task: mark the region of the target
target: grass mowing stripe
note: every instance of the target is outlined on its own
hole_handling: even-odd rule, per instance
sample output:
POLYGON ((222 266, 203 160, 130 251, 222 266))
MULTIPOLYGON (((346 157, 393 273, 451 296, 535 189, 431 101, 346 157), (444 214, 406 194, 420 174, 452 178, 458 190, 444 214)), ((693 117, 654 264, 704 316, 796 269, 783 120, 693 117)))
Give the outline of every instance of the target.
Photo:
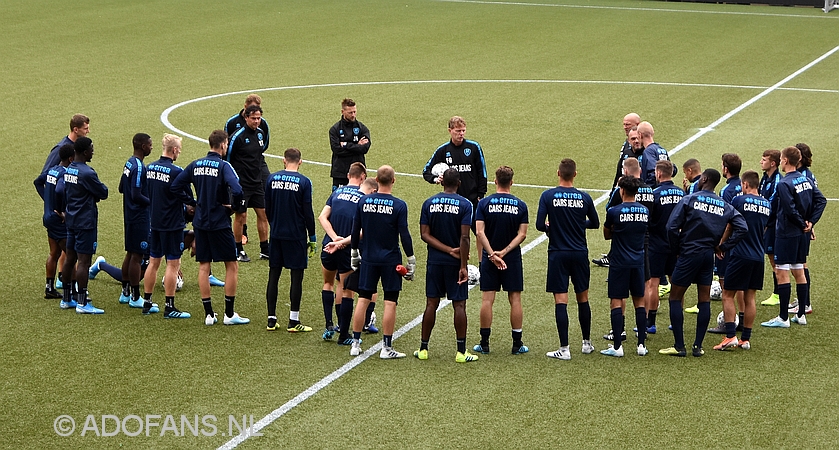
MULTIPOLYGON (((363 353, 342 366, 258 421, 246 433, 235 436, 218 449, 233 449, 246 440, 249 436, 274 422, 292 409, 324 388, 382 349, 382 342, 379 341, 363 353)), ((839 50, 839 45, 834 48, 746 102, 733 109, 674 148, 669 154, 674 154, 683 149, 702 136, 749 106, 820 62, 839 50)), ((421 314, 397 330, 392 337, 394 341, 414 328, 421 323, 423 315, 421 314)), ((548 239, 547 235, 543 233, 522 248, 522 257, 548 239)), ((598 205, 608 198, 608 194, 603 194, 593 202, 598 205)), ((451 302, 447 299, 442 299, 438 308, 438 312, 451 302)), ((469 291, 476 286, 469 286, 469 291)))
POLYGON ((607 6, 599 5, 548 4, 542 3, 489 1, 481 0, 436 0, 441 2, 456 3, 485 4, 490 5, 519 6, 551 7, 562 8, 596 9, 626 11, 661 12, 709 14, 775 17, 812 18, 835 19, 839 18, 835 16, 819 15, 784 14, 772 13, 762 13, 731 11, 714 11, 666 8, 630 7, 607 6))

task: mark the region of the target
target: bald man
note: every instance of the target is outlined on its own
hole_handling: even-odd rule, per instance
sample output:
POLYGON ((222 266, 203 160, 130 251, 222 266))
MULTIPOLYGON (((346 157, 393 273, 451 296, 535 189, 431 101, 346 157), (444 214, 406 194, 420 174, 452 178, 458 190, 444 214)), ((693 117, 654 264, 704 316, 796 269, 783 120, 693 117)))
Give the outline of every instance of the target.
MULTIPOLYGON (((670 160, 667 150, 654 141, 654 127, 648 122, 645 121, 638 124, 638 132, 644 147, 643 155, 640 161, 642 170, 640 178, 648 185, 654 187, 657 185, 655 174, 655 167, 658 160, 670 160)), ((677 174, 677 169, 674 165, 672 177, 677 174)))
POLYGON ((613 188, 617 186, 617 182, 622 175, 623 162, 625 159, 630 157, 637 158, 638 156, 633 149, 632 144, 629 138, 630 130, 638 126, 641 121, 640 116, 636 113, 633 112, 626 115, 623 119, 623 127, 626 137, 626 139, 621 148, 617 165, 616 174, 613 183, 613 188))

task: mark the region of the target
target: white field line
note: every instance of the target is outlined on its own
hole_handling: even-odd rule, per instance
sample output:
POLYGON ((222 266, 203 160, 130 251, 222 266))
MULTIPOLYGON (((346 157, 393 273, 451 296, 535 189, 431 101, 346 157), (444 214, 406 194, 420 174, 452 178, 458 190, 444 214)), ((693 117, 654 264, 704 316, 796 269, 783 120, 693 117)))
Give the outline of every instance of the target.
POLYGON ((561 8, 596 9, 607 10, 630 11, 659 12, 705 14, 732 15, 775 17, 827 19, 830 18, 835 19, 839 18, 835 16, 767 13, 728 11, 695 10, 685 9, 659 8, 637 7, 626 7, 591 5, 555 4, 520 2, 492 1, 472 0, 436 0, 443 2, 510 6, 550 7, 561 8))
MULTIPOLYGON (((253 434, 261 430, 330 384, 373 355, 381 349, 381 340, 362 354, 354 358, 258 421, 244 434, 236 435, 218 449, 233 449, 253 434)), ((838 46, 756 96, 739 106, 711 124, 708 128, 713 128, 744 109, 753 103, 810 68, 838 50, 838 46)), ((396 331, 393 336, 394 341, 421 323, 423 315, 419 315, 396 331)), ((522 256, 527 253, 548 239, 545 234, 541 234, 522 248, 522 256)), ((706 133, 698 133, 676 147, 669 153, 673 154, 683 149, 688 145, 706 133)), ((594 201, 597 206, 608 198, 608 194, 604 193, 594 201)), ((439 310, 450 304, 447 298, 440 301, 439 310)))

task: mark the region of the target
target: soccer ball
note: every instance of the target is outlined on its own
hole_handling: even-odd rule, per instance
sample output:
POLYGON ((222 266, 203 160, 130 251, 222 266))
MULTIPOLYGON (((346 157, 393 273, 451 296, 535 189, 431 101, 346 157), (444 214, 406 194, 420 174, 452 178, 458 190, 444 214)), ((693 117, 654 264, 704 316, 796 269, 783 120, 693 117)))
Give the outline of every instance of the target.
MULTIPOLYGON (((725 325, 724 312, 722 311, 718 314, 717 319, 717 324, 720 329, 724 328, 725 325)), ((735 314, 734 318, 735 326, 739 326, 739 315, 735 314)))
POLYGON ((440 162, 433 166, 431 170, 432 175, 436 177, 438 177, 442 176, 445 171, 449 169, 449 167, 446 163, 442 162, 440 162))
POLYGON ((478 285, 480 278, 480 273, 479 268, 474 265, 469 264, 471 265, 467 265, 468 275, 468 284, 473 285, 478 285))
POLYGON ((714 280, 711 285, 710 292, 710 298, 713 300, 720 300, 722 295, 722 289, 720 284, 719 281, 714 280))
MULTIPOLYGON (((180 273, 179 273, 177 277, 176 286, 176 291, 180 291, 183 288, 184 282, 183 278, 180 273)), ((161 280, 161 285, 165 287, 165 275, 161 280)))

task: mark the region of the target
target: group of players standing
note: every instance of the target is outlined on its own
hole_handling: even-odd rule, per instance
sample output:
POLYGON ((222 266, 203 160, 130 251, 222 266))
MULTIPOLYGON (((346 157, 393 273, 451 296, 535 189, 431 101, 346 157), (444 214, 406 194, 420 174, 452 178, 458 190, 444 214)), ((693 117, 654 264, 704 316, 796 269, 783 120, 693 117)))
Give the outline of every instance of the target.
MULTIPOLYGON (((762 182, 749 170, 739 180, 740 160, 735 154, 723 155, 723 170, 728 182, 720 197, 713 193, 721 174, 712 168, 699 174, 690 159, 685 165, 686 193, 671 181, 676 172, 664 149, 654 142, 652 126, 631 113, 623 120, 626 133, 615 189, 607 210, 603 233, 612 244, 608 259, 613 344, 600 353, 623 357, 625 299, 632 297, 635 308, 639 355, 646 355, 646 332, 655 333, 659 278, 671 275, 670 317, 676 343, 662 354, 685 356, 682 303, 687 286, 697 283, 699 303, 694 356, 699 356, 710 317, 709 293, 715 262, 728 261, 729 284, 724 285, 725 340, 715 348, 749 347, 755 291, 763 286, 763 252, 773 252, 780 316, 763 325, 788 327, 789 273, 803 282, 809 237, 826 204, 812 177, 796 171, 802 152, 795 147, 763 153, 776 170, 766 167, 762 182), (745 291, 741 306, 743 334, 739 342, 734 335, 734 292, 745 291), (765 233, 777 222, 775 237, 765 233)), ((160 310, 151 300, 159 264, 166 257, 164 318, 190 318, 173 305, 181 255, 192 240, 199 267, 198 281, 207 326, 219 321, 211 305, 210 262, 225 262, 225 325, 249 323, 234 311, 239 262, 251 261, 243 249, 248 209, 256 211, 261 258, 270 260, 267 293, 268 331, 277 330, 277 286, 283 267, 291 272, 289 332, 308 332, 299 317, 304 269, 317 251, 311 180, 298 172, 302 154, 294 147, 284 151, 284 169, 270 175, 263 155, 270 139, 259 96, 251 94, 241 111, 209 136, 210 153, 181 169, 174 164, 181 151, 181 137, 165 134, 161 159, 145 166, 142 160, 153 150, 150 136, 140 133, 133 137, 134 154, 125 164, 120 185, 124 208, 126 260, 122 268, 123 294, 119 300, 152 315, 160 310), (192 216, 194 236, 184 232, 186 218, 192 216), (139 295, 139 280, 145 275, 144 296, 139 295), (149 255, 148 267, 142 271, 143 255, 149 255)), ((477 142, 465 139, 466 122, 456 115, 447 124, 451 139, 436 150, 422 172, 427 182, 442 184, 443 191, 424 201, 420 215, 421 239, 427 243, 426 297, 418 359, 428 359, 428 345, 440 300, 445 296, 453 303, 458 363, 479 359, 466 349, 466 309, 470 231, 477 237, 481 276, 480 343, 472 347, 474 353, 489 354, 493 304, 497 290, 506 290, 511 306, 512 354, 529 352, 522 340, 523 269, 520 244, 525 240, 528 226, 527 204, 510 193, 514 170, 504 165, 495 170, 496 193, 486 195, 488 178, 483 151, 477 142)), ((370 131, 356 119, 356 102, 344 98, 341 118, 330 130, 333 190, 318 219, 325 232, 321 254, 324 282, 322 298, 326 328, 322 338, 350 346, 350 355, 360 355, 362 331, 376 332, 373 311, 380 281, 384 300, 382 359, 405 357, 392 346, 396 307, 403 279, 413 280, 416 265, 406 203, 392 194, 397 175, 390 166, 381 166, 370 180, 363 162, 370 147, 370 131), (400 240, 408 261, 402 266, 400 240), (353 310, 354 292, 358 294, 358 306, 353 310), (338 324, 331 319, 334 306, 338 324)), ((94 155, 87 116, 77 115, 70 122, 71 133, 53 149, 36 184, 44 200, 44 221, 50 244, 45 297, 61 298, 60 307, 84 314, 104 313, 90 302, 86 285, 96 247, 97 203, 109 194, 88 163, 94 155), (60 253, 67 254, 62 269, 63 293, 56 291, 55 270, 60 253)), ((568 305, 569 278, 574 285, 585 354, 593 352, 588 291, 590 277, 586 231, 601 226, 591 195, 573 187, 577 163, 564 158, 558 168, 559 185, 541 194, 535 227, 549 237, 546 291, 553 293, 560 348, 546 356, 570 360, 568 305)), ((798 284, 798 323, 804 324, 809 298, 805 283, 798 284)))

